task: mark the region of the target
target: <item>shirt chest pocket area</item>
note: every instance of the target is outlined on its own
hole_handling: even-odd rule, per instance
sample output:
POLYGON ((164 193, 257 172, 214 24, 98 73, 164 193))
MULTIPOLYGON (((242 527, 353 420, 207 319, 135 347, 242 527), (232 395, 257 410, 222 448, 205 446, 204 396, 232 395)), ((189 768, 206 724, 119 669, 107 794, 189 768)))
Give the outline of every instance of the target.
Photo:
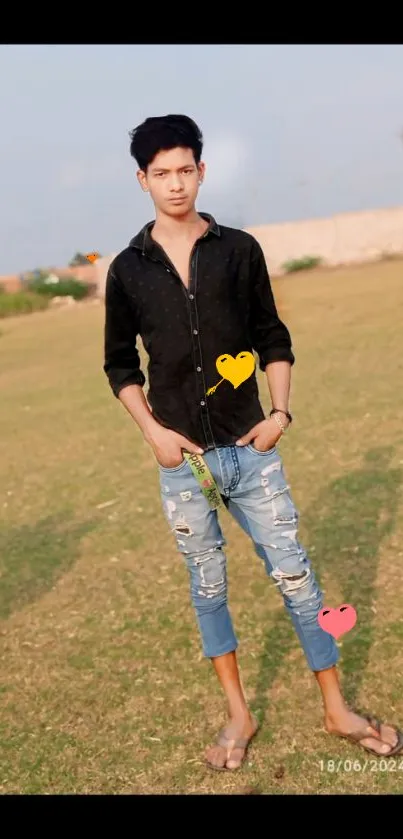
POLYGON ((188 336, 188 304, 186 298, 186 289, 180 287, 180 280, 161 268, 161 272, 150 272, 149 276, 146 276, 133 295, 133 302, 137 312, 139 329, 145 343, 152 340, 162 344, 186 340, 188 336))

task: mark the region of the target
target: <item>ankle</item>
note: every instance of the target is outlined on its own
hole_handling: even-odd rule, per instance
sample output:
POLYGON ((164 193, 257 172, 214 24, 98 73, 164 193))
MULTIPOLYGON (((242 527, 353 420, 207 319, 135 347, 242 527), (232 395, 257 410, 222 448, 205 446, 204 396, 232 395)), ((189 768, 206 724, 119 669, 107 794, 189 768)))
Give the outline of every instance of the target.
POLYGON ((325 719, 331 722, 337 721, 348 716, 351 712, 347 705, 345 703, 341 703, 336 706, 325 707, 324 711, 325 719))
POLYGON ((252 715, 248 707, 241 707, 243 708, 231 709, 229 712, 229 720, 237 725, 247 725, 253 721, 252 715))

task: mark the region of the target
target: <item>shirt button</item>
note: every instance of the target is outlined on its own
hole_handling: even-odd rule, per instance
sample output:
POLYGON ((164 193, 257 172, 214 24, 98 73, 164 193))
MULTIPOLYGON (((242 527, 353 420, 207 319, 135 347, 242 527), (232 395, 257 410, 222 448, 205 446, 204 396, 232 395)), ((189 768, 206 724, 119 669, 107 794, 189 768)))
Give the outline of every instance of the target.
POLYGON ((198 334, 198 330, 194 329, 193 332, 196 336, 198 334))
POLYGON ((169 268, 166 269, 166 270, 169 274, 171 272, 169 268))
POLYGON ((197 368, 197 372, 201 372, 201 368, 199 365, 197 368))
POLYGON ((203 406, 206 404, 205 401, 202 400, 200 403, 202 407, 203 406))
POLYGON ((189 297, 192 301, 194 299, 194 295, 192 294, 190 294, 189 297))

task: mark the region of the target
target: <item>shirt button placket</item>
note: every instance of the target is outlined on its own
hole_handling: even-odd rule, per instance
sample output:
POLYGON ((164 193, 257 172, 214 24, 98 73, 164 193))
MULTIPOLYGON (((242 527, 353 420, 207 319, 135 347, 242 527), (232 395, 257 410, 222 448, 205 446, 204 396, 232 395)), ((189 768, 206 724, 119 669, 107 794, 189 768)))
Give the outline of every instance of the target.
MULTIPOLYGON (((202 368, 199 364, 196 368, 198 373, 202 373, 202 368)), ((199 350, 199 346, 197 341, 196 348, 196 354, 198 354, 199 350)), ((189 296, 190 300, 194 300, 194 296, 195 295, 191 294, 189 296)), ((193 331, 194 335, 198 335, 198 331, 199 330, 195 329, 193 331)), ((201 401, 200 403, 202 407, 203 406, 205 405, 205 401, 201 401)))
MULTIPOLYGON (((201 378, 202 370, 202 364, 200 344, 199 340, 195 340, 194 342, 195 346, 195 356, 200 362, 196 367, 197 372, 200 376, 199 383, 200 381, 200 389, 203 393, 203 379, 201 378)), ((209 442, 209 434, 206 427, 207 411, 206 402, 204 398, 202 398, 199 403, 201 408, 202 418, 202 423, 204 430, 206 441, 209 442)), ((197 312, 194 294, 190 292, 189 297, 191 308, 192 316, 197 324, 197 312)), ((198 329, 193 329, 194 337, 199 335, 198 329)))
MULTIPOLYGON (((197 340, 195 343, 196 356, 198 356, 200 352, 199 342, 197 340)), ((204 399, 200 399, 200 406, 203 408, 207 405, 204 399)), ((199 374, 203 371, 201 365, 197 365, 196 369, 199 374)), ((192 309, 192 313, 196 316, 196 308, 194 303, 192 309)), ((190 301, 194 302, 194 294, 189 294, 190 301)), ((196 337, 199 334, 197 329, 193 329, 193 333, 196 337)))

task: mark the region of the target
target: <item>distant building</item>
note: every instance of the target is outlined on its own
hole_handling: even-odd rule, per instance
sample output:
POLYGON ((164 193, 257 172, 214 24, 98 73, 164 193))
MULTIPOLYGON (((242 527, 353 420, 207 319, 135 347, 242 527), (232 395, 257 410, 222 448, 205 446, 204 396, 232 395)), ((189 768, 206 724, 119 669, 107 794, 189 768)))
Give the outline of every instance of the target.
POLYGON ((116 257, 117 253, 113 253, 109 255, 102 257, 95 262, 94 265, 96 272, 97 291, 96 293, 99 298, 104 299, 105 295, 105 289, 107 273, 110 265, 114 258, 116 257))

